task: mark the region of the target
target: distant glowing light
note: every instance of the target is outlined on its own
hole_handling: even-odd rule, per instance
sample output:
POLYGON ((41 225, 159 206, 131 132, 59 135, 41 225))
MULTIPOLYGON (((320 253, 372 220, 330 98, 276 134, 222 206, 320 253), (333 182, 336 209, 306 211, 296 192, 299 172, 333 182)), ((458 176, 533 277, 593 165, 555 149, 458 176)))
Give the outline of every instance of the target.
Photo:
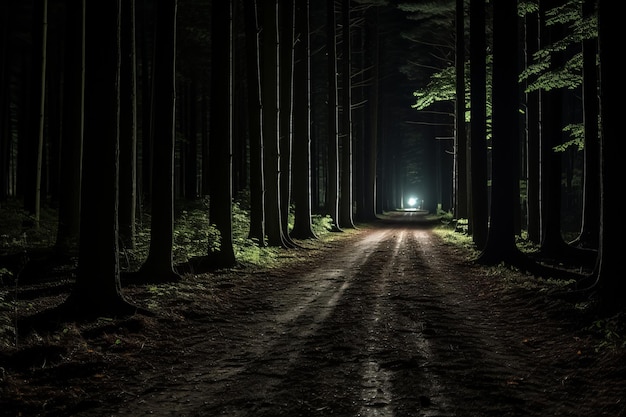
POLYGON ((414 207, 417 203, 417 198, 413 197, 412 197, 408 199, 407 202, 409 206, 414 207))

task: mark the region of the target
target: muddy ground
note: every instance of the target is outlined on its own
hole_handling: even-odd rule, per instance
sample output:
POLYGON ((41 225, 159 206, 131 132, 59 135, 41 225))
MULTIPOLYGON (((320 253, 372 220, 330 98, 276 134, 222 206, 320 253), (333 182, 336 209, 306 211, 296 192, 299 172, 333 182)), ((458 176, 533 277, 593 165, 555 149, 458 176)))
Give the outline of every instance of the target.
MULTIPOLYGON (((245 268, 188 276, 179 284, 123 288, 126 299, 157 314, 151 316, 140 314, 126 318, 104 318, 88 323, 54 323, 47 327, 20 330, 15 346, 5 346, 0 357, 0 416, 227 416, 231 417, 364 416, 396 417, 439 416, 540 416, 626 416, 626 359, 619 335, 610 335, 612 320, 601 320, 583 305, 555 297, 560 283, 532 277, 500 267, 491 269, 472 264, 468 251, 444 241, 429 222, 383 221, 316 241, 301 241, 302 248, 287 250, 283 267, 265 270, 245 268)), ((71 282, 45 288, 35 287, 19 292, 17 314, 28 314, 63 302, 71 282)))

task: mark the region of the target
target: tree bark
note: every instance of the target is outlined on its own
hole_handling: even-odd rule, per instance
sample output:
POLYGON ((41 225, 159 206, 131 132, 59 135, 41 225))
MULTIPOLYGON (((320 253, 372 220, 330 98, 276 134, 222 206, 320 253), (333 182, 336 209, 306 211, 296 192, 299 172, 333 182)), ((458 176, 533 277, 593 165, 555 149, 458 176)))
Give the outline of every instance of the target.
POLYGON ((334 0, 327 0, 327 28, 326 32, 327 38, 327 62, 328 84, 328 153, 327 155, 328 163, 326 203, 328 213, 332 219, 332 225, 333 231, 340 231, 339 216, 339 151, 338 128, 338 109, 337 86, 337 64, 336 41, 336 24, 335 17, 334 0))
POLYGON ((210 223, 216 227, 220 233, 219 249, 214 250, 210 247, 207 256, 208 265, 219 267, 227 267, 234 266, 236 262, 233 245, 232 224, 232 102, 232 22, 231 17, 232 9, 231 0, 212 3, 212 41, 211 45, 212 55, 211 82, 210 126, 209 147, 211 184, 210 191, 209 216, 210 223))
POLYGON ((600 147, 601 186, 600 191, 600 233, 598 261, 594 273, 596 280, 595 288, 599 289, 601 308, 607 312, 623 311, 623 302, 626 291, 626 281, 621 274, 617 273, 622 267, 623 248, 614 242, 619 242, 626 231, 624 222, 614 220, 620 218, 622 200, 619 191, 623 185, 621 176, 614 174, 621 170, 622 156, 626 150, 626 142, 623 138, 623 115, 619 106, 615 106, 626 93, 621 72, 621 52, 623 44, 623 29, 621 19, 620 3, 606 0, 599 0, 598 5, 598 29, 601 85, 600 94, 600 104, 602 125, 600 147))
POLYGON ((311 97, 310 72, 309 0, 296 0, 295 26, 297 35, 295 40, 294 63, 294 118, 293 122, 294 134, 293 152, 294 157, 293 178, 294 226, 291 232, 291 237, 301 239, 316 238, 315 234, 312 229, 311 190, 311 162, 310 101, 311 97))
POLYGON ((134 249, 135 245, 137 194, 136 156, 137 148, 136 85, 135 23, 135 0, 124 0, 122 4, 121 54, 120 101, 121 110, 120 115, 120 203, 119 212, 120 238, 125 248, 134 249))
POLYGON ((263 122, 263 153, 265 188, 264 200, 265 208, 265 224, 269 246, 286 246, 283 237, 281 208, 280 201, 280 174, 279 122, 280 118, 279 107, 279 57, 277 0, 263 0, 262 12, 263 16, 262 41, 262 88, 263 122))
MULTIPOLYGON (((597 39, 592 38, 583 40, 583 111, 584 135, 585 139, 584 148, 583 210, 580 234, 574 242, 579 248, 597 249, 599 242, 600 192, 600 177, 599 136, 598 116, 599 112, 597 65, 596 61, 597 53, 597 39)), ((594 15, 596 1, 586 0, 583 3, 583 18, 589 18, 594 15)))
POLYGON ((151 225, 150 246, 147 258, 136 273, 125 274, 124 281, 138 283, 154 283, 178 281, 181 277, 173 268, 174 190, 174 163, 176 88, 175 75, 176 53, 176 30, 177 0, 165 0, 158 3, 155 44, 153 90, 151 95, 153 102, 153 152, 154 161, 152 173, 151 215, 151 225))
POLYGON ((493 6, 493 52, 492 153, 492 180, 490 213, 491 217, 487 241, 485 247, 479 256, 478 261, 486 264, 511 263, 518 263, 521 253, 516 247, 515 236, 515 218, 518 199, 515 194, 518 170, 510 169, 518 163, 516 151, 518 144, 518 113, 519 103, 517 55, 518 46, 517 19, 517 7, 515 2, 495 2, 493 6))
POLYGON ((353 148, 352 125, 352 84, 351 80, 352 72, 351 47, 350 0, 342 0, 342 70, 341 74, 342 80, 341 143, 340 185, 340 206, 339 225, 343 228, 355 228, 353 220, 353 148))
POLYGON ((119 261, 118 199, 119 135, 119 81, 120 59, 120 0, 113 2, 86 2, 85 110, 84 153, 82 184, 80 242, 78 266, 74 287, 62 307, 79 318, 133 314, 137 309, 125 300, 121 292, 119 261))
POLYGON ((248 237, 254 240, 261 246, 265 246, 264 194, 264 176, 262 152, 263 146, 261 92, 261 86, 259 53, 260 49, 259 36, 259 29, 256 0, 244 2, 246 49, 247 54, 246 58, 249 116, 248 124, 249 129, 250 163, 250 228, 248 237))
POLYGON ((470 65, 471 123, 469 153, 470 176, 469 177, 471 201, 470 207, 470 229, 473 241, 478 250, 482 250, 487 239, 489 215, 488 194, 488 177, 486 123, 487 119, 486 62, 485 2, 481 0, 470 0, 470 65))
POLYGON ((456 0, 455 15, 455 58, 456 80, 455 119, 455 217, 458 219, 467 219, 469 214, 468 209, 469 204, 468 200, 469 196, 467 190, 468 179, 467 170, 467 159, 468 159, 466 130, 465 121, 465 77, 464 73, 465 61, 465 43, 464 18, 465 14, 464 5, 464 0, 456 0))

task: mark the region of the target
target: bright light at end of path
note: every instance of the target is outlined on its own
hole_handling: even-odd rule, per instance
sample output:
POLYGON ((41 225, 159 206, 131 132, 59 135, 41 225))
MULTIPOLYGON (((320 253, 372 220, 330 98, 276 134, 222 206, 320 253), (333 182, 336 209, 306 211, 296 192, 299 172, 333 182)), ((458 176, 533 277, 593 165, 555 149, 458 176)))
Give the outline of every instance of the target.
POLYGON ((412 197, 408 199, 407 202, 409 206, 414 207, 417 203, 417 199, 416 197, 412 197))

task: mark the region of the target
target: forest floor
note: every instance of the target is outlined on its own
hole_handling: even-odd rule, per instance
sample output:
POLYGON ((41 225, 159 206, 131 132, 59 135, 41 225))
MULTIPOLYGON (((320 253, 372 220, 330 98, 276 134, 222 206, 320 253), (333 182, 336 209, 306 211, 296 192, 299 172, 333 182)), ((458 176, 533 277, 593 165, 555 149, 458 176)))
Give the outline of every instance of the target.
MULTIPOLYGON (((621 317, 598 318, 584 303, 571 303, 556 296, 563 283, 529 276, 506 268, 477 266, 470 259, 471 252, 442 238, 433 226, 416 215, 364 225, 319 240, 299 241, 301 248, 286 250, 281 267, 268 269, 237 268, 204 274, 187 274, 179 284, 124 287, 123 294, 130 302, 156 313, 122 318, 103 318, 86 323, 62 322, 19 329, 15 343, 0 350, 0 416, 253 416, 257 417, 338 416, 352 417, 517 416, 626 416, 626 350, 616 329, 621 317)), ((59 305, 66 297, 71 282, 33 284, 17 290, 16 319, 59 305)))

